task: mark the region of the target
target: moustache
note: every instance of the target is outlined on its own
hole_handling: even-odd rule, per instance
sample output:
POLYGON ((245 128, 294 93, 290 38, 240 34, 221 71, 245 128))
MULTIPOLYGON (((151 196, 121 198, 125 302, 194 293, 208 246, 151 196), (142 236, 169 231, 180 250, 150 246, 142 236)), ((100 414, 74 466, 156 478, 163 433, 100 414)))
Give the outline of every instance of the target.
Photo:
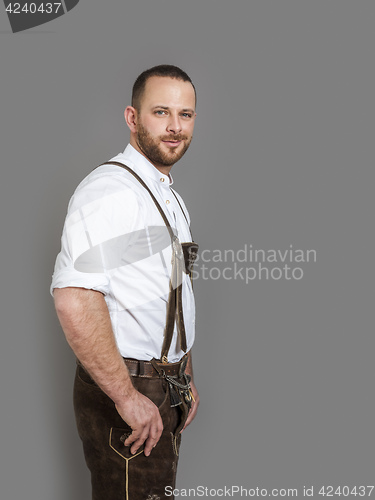
POLYGON ((189 138, 185 135, 179 134, 176 135, 163 137, 159 138, 163 141, 179 141, 186 140, 189 138))

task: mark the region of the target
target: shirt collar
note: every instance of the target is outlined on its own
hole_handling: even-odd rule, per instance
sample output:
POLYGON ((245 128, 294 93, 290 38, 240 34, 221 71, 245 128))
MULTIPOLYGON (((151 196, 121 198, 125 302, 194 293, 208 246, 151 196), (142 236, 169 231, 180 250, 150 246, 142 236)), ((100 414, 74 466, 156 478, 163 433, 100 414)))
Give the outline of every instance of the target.
POLYGON ((123 153, 118 156, 122 157, 124 163, 135 170, 141 177, 145 175, 150 178, 155 182, 164 186, 171 186, 173 183, 173 178, 171 174, 167 175, 162 174, 147 158, 140 153, 130 144, 128 144, 123 153))

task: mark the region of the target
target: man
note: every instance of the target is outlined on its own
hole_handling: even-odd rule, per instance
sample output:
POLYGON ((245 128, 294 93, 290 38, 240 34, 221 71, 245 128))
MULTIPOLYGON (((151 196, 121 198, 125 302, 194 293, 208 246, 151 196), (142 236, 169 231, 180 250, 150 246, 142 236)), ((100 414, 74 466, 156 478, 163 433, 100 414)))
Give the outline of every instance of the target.
POLYGON ((86 462, 91 472, 93 500, 152 499, 165 498, 166 486, 174 488, 181 432, 195 417, 199 403, 199 396, 193 380, 191 349, 194 339, 195 310, 189 264, 184 265, 183 254, 187 255, 192 248, 188 213, 182 199, 170 187, 173 181, 169 171, 188 149, 194 130, 196 98, 195 89, 188 75, 176 66, 162 65, 147 70, 138 77, 133 87, 132 104, 125 109, 125 119, 130 131, 130 143, 123 152, 90 173, 79 185, 70 202, 62 238, 62 248, 57 258, 51 287, 59 320, 68 341, 78 360, 74 391, 74 401, 78 432, 83 442, 86 462))

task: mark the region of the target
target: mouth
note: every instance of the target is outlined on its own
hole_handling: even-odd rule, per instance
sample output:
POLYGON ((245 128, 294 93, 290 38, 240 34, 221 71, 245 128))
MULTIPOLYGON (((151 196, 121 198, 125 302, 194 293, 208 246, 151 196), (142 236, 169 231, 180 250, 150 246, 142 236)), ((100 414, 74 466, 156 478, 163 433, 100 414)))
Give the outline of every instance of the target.
POLYGON ((163 140, 162 142, 168 146, 172 148, 178 147, 181 143, 183 141, 179 140, 175 141, 171 140, 169 141, 163 140))

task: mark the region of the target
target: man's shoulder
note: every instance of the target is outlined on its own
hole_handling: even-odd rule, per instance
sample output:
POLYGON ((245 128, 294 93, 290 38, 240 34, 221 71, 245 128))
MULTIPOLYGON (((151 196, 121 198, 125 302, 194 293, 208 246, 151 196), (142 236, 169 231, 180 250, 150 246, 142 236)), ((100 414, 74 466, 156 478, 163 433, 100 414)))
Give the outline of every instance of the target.
POLYGON ((144 194, 138 181, 128 172, 124 169, 117 166, 104 164, 97 167, 84 177, 75 190, 69 202, 69 212, 75 211, 85 206, 97 207, 99 210, 102 205, 117 207, 118 206, 123 210, 134 205, 143 205, 144 194))
POLYGON ((98 190, 104 194, 110 194, 120 190, 132 189, 139 184, 132 174, 123 168, 119 166, 103 163, 87 174, 78 185, 74 193, 75 196, 79 194, 84 193, 88 195, 93 194, 98 190))

